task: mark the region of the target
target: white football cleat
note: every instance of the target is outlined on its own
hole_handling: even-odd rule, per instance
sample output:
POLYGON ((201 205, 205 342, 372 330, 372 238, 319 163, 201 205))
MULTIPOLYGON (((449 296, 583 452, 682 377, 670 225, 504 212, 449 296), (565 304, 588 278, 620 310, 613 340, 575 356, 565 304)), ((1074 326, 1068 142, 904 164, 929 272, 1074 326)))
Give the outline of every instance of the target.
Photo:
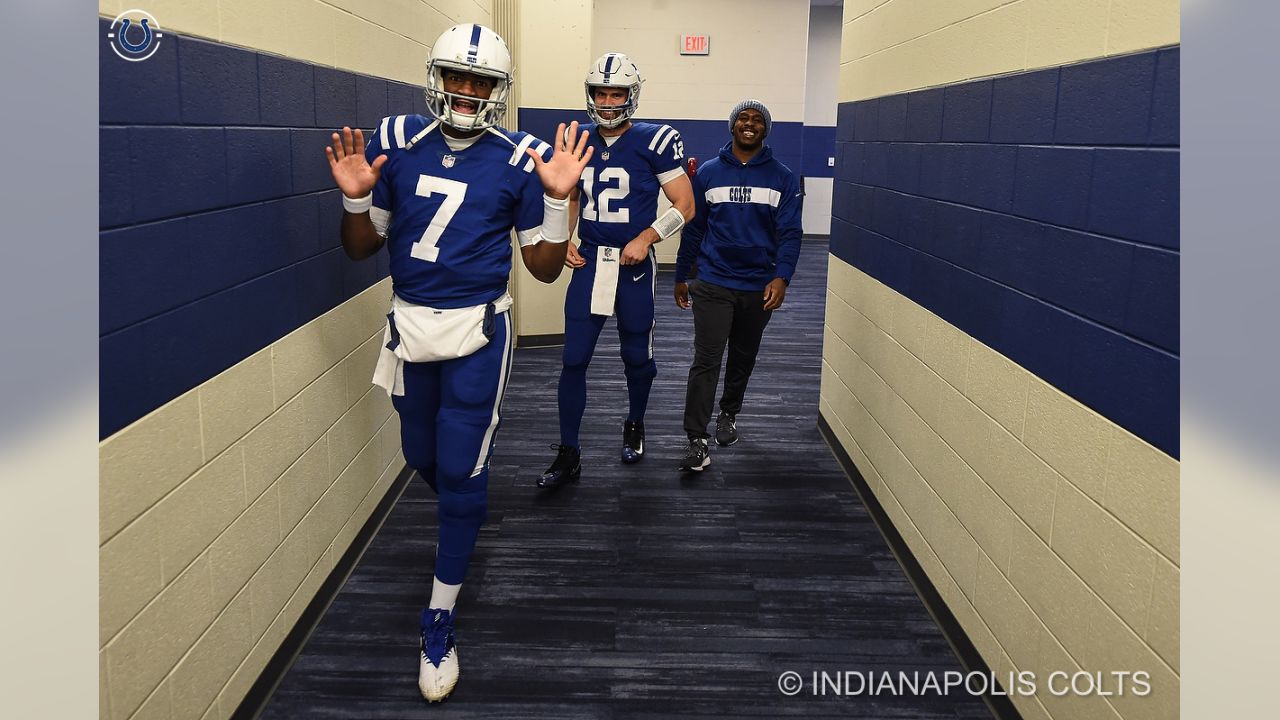
POLYGON ((459 679, 459 663, 453 628, 454 616, 450 611, 442 609, 423 609, 421 619, 420 668, 418 682, 421 695, 429 702, 439 702, 445 700, 454 689, 459 679))

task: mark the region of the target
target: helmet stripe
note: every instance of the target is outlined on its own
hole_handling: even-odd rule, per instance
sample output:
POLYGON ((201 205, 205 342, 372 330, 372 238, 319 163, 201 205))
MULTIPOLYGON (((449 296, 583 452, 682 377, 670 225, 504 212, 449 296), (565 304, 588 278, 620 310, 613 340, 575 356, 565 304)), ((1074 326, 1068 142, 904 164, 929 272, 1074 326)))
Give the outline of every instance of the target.
POLYGON ((470 44, 467 58, 469 63, 475 63, 477 60, 481 35, 481 25, 472 25, 472 32, 470 40, 470 44))

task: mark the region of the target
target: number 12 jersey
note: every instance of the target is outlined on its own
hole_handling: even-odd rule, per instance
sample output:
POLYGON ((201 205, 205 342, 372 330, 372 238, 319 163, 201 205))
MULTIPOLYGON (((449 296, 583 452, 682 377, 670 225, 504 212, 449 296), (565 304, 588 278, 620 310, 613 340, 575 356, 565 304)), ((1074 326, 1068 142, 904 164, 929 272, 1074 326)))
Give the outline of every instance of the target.
POLYGON ((679 133, 669 126, 643 122, 633 122, 630 128, 610 145, 606 144, 595 124, 586 125, 594 152, 579 182, 580 216, 578 234, 584 244, 622 248, 656 220, 659 188, 683 172, 684 146, 679 133))

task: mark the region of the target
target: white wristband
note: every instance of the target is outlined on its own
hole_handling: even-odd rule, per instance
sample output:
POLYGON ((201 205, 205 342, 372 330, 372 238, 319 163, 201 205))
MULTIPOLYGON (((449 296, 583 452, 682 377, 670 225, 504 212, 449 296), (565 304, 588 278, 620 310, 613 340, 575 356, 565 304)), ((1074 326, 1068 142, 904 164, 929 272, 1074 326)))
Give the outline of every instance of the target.
POLYGON ((544 214, 540 234, 543 241, 554 243, 563 243, 567 241, 569 236, 568 223, 568 216, 569 198, 557 199, 544 194, 544 214))
POLYGON ((363 197, 353 199, 343 195, 342 199, 344 210, 349 213, 358 214, 369 212, 373 204, 372 192, 363 197))
POLYGON ((684 215, 675 207, 671 207, 661 216, 657 218, 651 226, 658 234, 661 239, 665 240, 672 237, 681 230, 685 223, 684 215))

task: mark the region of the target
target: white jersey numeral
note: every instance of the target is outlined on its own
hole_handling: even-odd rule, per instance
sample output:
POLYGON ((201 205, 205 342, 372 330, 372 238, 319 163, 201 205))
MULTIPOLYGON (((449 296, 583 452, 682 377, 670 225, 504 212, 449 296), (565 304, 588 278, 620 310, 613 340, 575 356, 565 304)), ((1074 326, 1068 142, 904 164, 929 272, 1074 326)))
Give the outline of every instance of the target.
POLYGON ((620 201, 626 198, 629 193, 629 176, 625 169, 617 167, 605 168, 598 177, 602 185, 611 180, 618 179, 618 186, 602 188, 597 197, 593 197, 593 187, 595 180, 595 169, 588 167, 582 173, 584 203, 582 207, 582 217, 587 220, 611 223, 629 223, 629 209, 624 207, 615 210, 610 208, 610 201, 620 201))
POLYGON ((411 246, 411 256, 428 262, 436 262, 439 253, 438 242, 464 200, 468 185, 458 181, 427 175, 420 175, 416 190, 417 196, 430 197, 434 193, 444 194, 444 200, 433 216, 428 226, 424 231, 420 239, 411 246))

